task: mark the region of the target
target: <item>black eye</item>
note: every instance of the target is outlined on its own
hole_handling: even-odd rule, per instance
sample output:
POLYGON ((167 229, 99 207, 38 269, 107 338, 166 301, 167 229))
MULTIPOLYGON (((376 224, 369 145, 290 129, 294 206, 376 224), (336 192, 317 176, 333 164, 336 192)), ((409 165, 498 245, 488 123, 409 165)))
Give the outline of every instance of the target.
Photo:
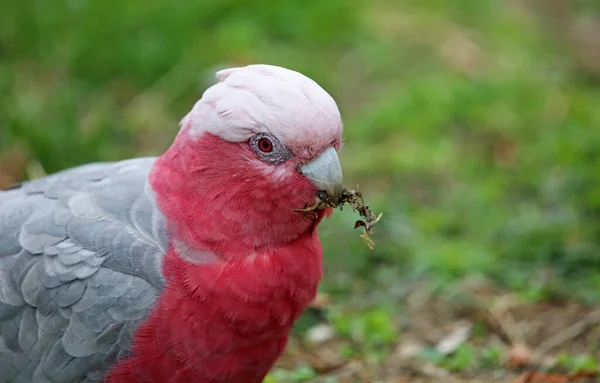
POLYGON ((274 135, 267 133, 258 133, 249 139, 249 145, 255 154, 263 161, 272 164, 276 164, 284 162, 291 158, 292 154, 274 135))
POLYGON ((267 153, 272 152, 273 148, 273 145, 271 141, 267 138, 264 137, 259 140, 258 145, 259 149, 263 152, 267 153))

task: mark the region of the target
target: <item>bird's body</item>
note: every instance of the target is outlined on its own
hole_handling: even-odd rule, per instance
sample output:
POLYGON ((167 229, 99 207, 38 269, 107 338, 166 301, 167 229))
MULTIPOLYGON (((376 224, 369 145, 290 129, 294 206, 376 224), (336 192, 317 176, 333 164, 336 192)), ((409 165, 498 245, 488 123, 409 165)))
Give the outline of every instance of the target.
POLYGON ((0 383, 19 382, 212 382, 260 383, 285 346, 292 324, 315 296, 321 277, 322 250, 316 228, 326 211, 306 217, 292 211, 314 200, 317 190, 324 187, 335 194, 341 180, 340 164, 330 164, 341 139, 341 122, 335 104, 320 87, 301 75, 278 67, 255 66, 220 72, 220 83, 208 90, 182 123, 181 131, 170 149, 161 156, 80 166, 0 192, 0 383), (254 78, 273 82, 271 91, 282 93, 275 101, 254 78), (298 116, 276 103, 292 99, 298 116))

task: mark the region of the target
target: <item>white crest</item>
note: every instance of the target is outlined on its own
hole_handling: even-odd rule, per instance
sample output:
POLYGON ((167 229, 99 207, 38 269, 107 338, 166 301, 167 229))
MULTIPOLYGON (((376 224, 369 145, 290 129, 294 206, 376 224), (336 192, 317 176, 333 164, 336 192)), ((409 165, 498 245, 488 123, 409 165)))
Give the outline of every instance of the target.
POLYGON ((205 91, 202 97, 182 121, 182 128, 189 126, 192 136, 196 136, 204 132, 210 132, 228 141, 239 142, 247 140, 253 135, 260 132, 269 132, 286 144, 322 139, 329 139, 340 136, 342 131, 342 121, 337 105, 331 96, 313 80, 295 71, 280 67, 268 65, 252 65, 244 67, 227 69, 217 72, 216 76, 219 82, 205 91))

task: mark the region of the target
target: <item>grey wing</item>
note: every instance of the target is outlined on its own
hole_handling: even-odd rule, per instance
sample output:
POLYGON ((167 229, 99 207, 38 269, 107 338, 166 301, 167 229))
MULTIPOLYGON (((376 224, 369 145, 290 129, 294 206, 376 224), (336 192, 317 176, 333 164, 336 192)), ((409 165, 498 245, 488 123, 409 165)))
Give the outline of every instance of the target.
POLYGON ((107 369, 128 352, 136 326, 145 318, 165 284, 161 274, 161 265, 168 241, 163 217, 157 209, 147 182, 148 173, 153 163, 153 157, 112 163, 87 165, 29 182, 10 190, 0 192, 0 382, 100 382, 107 369))

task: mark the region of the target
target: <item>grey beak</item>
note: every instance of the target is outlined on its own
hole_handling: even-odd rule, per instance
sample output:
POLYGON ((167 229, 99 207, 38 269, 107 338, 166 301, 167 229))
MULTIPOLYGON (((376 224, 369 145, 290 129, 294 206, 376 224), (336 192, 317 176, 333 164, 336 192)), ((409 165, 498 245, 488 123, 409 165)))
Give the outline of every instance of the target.
POLYGON ((332 146, 323 152, 317 157, 311 161, 299 167, 299 170, 320 190, 326 191, 331 200, 335 204, 337 204, 341 196, 343 186, 342 183, 343 178, 341 165, 336 151, 332 146))

